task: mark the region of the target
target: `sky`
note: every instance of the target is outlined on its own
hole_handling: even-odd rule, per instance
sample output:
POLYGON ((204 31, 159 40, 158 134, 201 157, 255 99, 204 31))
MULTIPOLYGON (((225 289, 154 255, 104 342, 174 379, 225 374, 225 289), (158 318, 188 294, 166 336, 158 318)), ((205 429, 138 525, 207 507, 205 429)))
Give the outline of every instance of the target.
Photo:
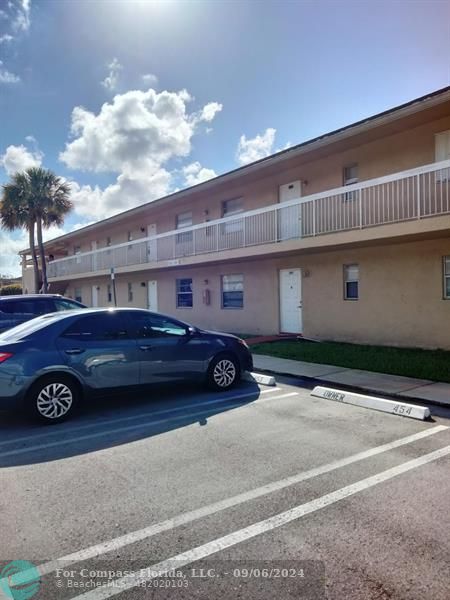
MULTIPOLYGON (((337 128, 408 101, 450 84, 450 0, 31 0, 0 0, 0 186, 15 172, 39 164, 70 181, 74 209, 62 227, 45 232, 48 239, 205 180, 337 128)), ((0 231, 0 274, 20 275, 17 251, 28 246, 26 233, 0 231)))

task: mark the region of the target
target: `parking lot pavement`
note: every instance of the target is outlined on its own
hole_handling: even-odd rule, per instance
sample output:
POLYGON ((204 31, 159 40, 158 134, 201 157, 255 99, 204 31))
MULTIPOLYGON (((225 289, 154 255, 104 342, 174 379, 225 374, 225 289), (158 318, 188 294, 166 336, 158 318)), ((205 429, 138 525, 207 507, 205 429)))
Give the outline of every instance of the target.
MULTIPOLYGON (((1 521, 0 572, 10 561, 26 560, 39 567, 41 584, 33 597, 47 599, 154 598, 241 598, 424 599, 440 600, 448 597, 449 566, 448 515, 450 444, 449 414, 444 409, 428 423, 310 397, 309 390, 284 379, 271 389, 244 383, 229 393, 214 394, 195 388, 160 388, 140 397, 105 399, 92 404, 72 421, 52 427, 31 426, 14 415, 0 415, 1 521)), ((29 569, 27 581, 3 580, 12 585, 28 585, 38 575, 29 569)), ((11 597, 0 580, 0 597, 11 597)))

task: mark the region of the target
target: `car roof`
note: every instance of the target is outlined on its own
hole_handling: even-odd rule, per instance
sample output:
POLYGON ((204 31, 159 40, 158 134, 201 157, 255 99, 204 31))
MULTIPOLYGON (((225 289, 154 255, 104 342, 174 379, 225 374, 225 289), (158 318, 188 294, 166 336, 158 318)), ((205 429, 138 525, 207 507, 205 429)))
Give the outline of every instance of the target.
MULTIPOLYGON (((144 312, 150 314, 155 314, 160 316, 165 317, 182 324, 189 326, 189 324, 182 320, 167 314, 149 310, 145 308, 133 307, 105 307, 97 308, 89 307, 87 308, 74 309, 69 311, 65 311, 58 313, 67 317, 70 316, 78 315, 101 314, 119 312, 144 312)), ((49 314, 55 314, 54 312, 49 314)))
POLYGON ((25 299, 46 298, 63 298, 63 296, 59 294, 16 294, 18 295, 14 295, 0 296, 0 301, 4 301, 12 299, 16 300, 18 299, 22 299, 27 300, 25 299))

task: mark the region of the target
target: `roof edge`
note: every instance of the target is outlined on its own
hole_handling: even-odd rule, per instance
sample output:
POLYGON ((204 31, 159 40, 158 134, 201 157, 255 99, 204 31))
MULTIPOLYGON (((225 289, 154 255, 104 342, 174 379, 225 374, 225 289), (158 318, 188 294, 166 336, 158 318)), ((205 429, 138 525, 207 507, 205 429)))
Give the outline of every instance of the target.
MULTIPOLYGON (((358 134, 382 124, 387 123, 444 102, 450 99, 450 85, 397 106, 310 139, 248 164, 219 175, 211 179, 134 207, 52 239, 45 242, 44 246, 58 241, 62 241, 83 233, 89 232, 106 223, 113 223, 127 215, 138 214, 151 205, 159 205, 188 195, 194 191, 205 190, 219 183, 234 179, 242 174, 250 173, 326 145, 358 134)), ((19 256, 29 252, 30 248, 19 251, 19 256)))

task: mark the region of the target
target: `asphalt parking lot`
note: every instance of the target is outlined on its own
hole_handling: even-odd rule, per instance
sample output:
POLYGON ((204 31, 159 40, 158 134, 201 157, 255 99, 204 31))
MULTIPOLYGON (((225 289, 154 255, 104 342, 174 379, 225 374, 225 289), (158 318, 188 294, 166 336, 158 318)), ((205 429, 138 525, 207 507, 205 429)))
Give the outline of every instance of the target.
MULTIPOLYGON (((52 427, 33 426, 12 414, 0 413, 0 518, 1 524, 0 571, 11 561, 25 560, 39 566, 42 581, 33 590, 33 598, 98 600, 102 598, 264 598, 444 600, 448 598, 449 566, 450 429, 450 411, 433 409, 433 419, 423 422, 311 397, 308 389, 288 379, 280 379, 274 388, 244 383, 230 392, 215 394, 193 387, 156 389, 142 396, 104 399, 83 410, 74 420, 52 427)), ((0 598, 10 598, 2 588, 0 598)), ((31 585, 32 576, 21 585, 31 585)))

